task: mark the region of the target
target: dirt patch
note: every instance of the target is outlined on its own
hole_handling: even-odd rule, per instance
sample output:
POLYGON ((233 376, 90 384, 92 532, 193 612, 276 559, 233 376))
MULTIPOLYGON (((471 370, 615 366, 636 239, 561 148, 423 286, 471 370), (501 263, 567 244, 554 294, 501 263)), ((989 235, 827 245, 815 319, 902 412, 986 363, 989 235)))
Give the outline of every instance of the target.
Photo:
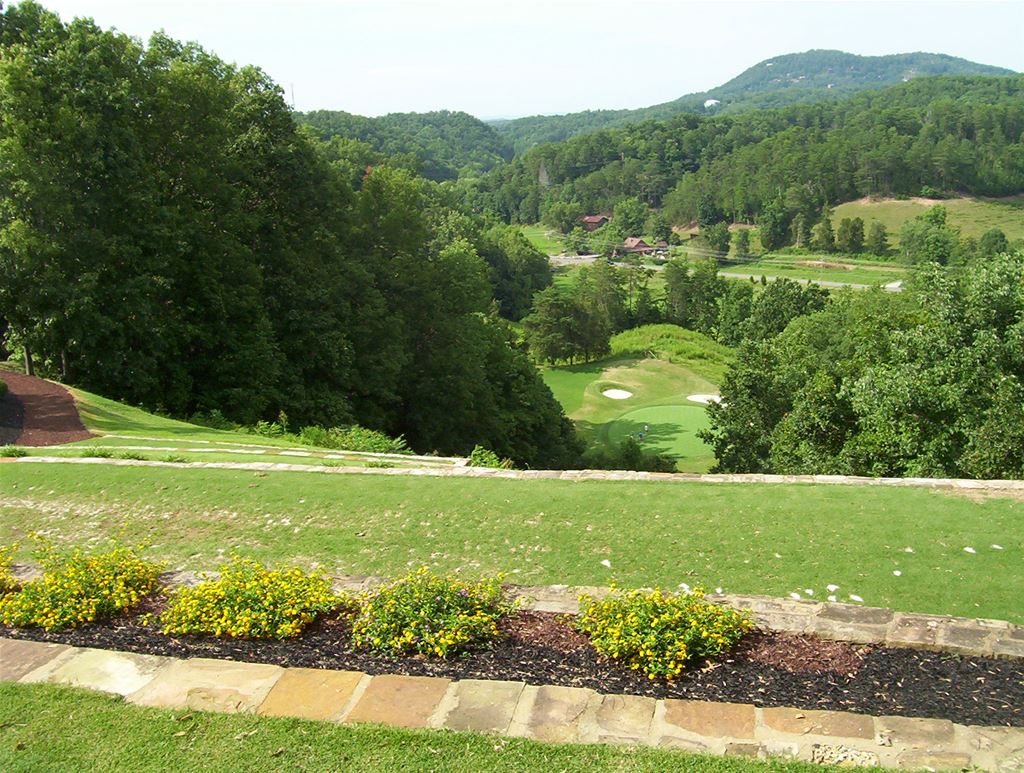
MULTIPOLYGON (((47 633, 38 629, 0 628, 0 636, 178 657, 209 657, 288 666, 362 671, 369 674, 398 674, 447 677, 453 679, 492 679, 589 688, 608 694, 629 694, 663 698, 752 703, 758 705, 947 719, 964 724, 1024 726, 1024 661, 951 656, 919 650, 854 645, 774 632, 758 632, 747 637, 729 656, 715 661, 696 663, 673 682, 653 681, 597 654, 587 638, 569 627, 570 616, 524 610, 501 623, 502 637, 491 645, 448 660, 419 657, 383 657, 356 649, 351 642, 351 622, 343 616, 325 618, 294 639, 283 641, 252 641, 193 636, 166 636, 131 615, 100 624, 88 624, 76 631, 47 633)), ((161 599, 148 602, 142 611, 159 612, 161 599)))
POLYGON ((796 261, 795 265, 814 268, 827 269, 852 270, 854 266, 847 264, 833 262, 816 260, 810 260, 806 261, 796 261))
POLYGON ((936 490, 939 495, 965 498, 971 501, 980 503, 993 499, 1007 499, 1024 502, 1024 490, 1020 489, 968 489, 944 488, 936 490))
POLYGON ((79 415, 72 396, 63 386, 42 379, 8 371, 4 371, 0 376, 7 384, 9 392, 0 402, 0 445, 11 444, 26 446, 53 446, 88 439, 96 436, 85 428, 79 415))

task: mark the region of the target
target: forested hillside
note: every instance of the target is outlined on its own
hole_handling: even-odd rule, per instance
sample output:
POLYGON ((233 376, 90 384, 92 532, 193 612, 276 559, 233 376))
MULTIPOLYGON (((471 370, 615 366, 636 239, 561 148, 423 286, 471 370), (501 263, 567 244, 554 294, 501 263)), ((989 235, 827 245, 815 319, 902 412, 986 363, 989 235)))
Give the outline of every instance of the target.
POLYGON ((597 110, 554 116, 536 116, 491 123, 519 154, 538 144, 560 141, 587 132, 655 119, 665 119, 680 113, 728 114, 843 97, 862 90, 883 88, 920 76, 935 75, 1012 75, 1012 71, 941 54, 915 53, 880 56, 861 56, 833 50, 814 50, 775 57, 756 64, 724 84, 709 91, 686 95, 670 102, 633 110, 597 110), (705 108, 707 100, 716 100, 718 104, 705 108))
POLYGON ((524 465, 571 465, 578 450, 573 429, 497 309, 512 318, 524 314, 533 292, 551 282, 546 261, 515 232, 469 217, 435 184, 383 165, 364 172, 357 192, 349 185, 349 171, 296 125, 278 87, 256 68, 231 66, 201 48, 156 34, 147 46, 82 19, 66 24, 33 2, 23 2, 0 13, 0 293, 0 314, 13 347, 26 352, 44 372, 108 397, 179 415, 215 410, 245 424, 286 411, 293 426, 357 423, 405 437, 415 450, 466 453, 479 443, 524 465))
POLYGON ((634 195, 653 208, 664 205, 669 220, 681 225, 697 219, 702 197, 725 218, 751 222, 773 206, 786 223, 798 214, 820 213, 821 207, 868 195, 920 195, 923 189, 1000 196, 1024 192, 1024 77, 925 77, 879 91, 861 93, 844 100, 753 112, 734 117, 686 115, 591 133, 560 143, 539 146, 466 188, 477 209, 493 211, 511 222, 537 222, 554 207, 579 213, 610 211, 618 201, 634 195))
POLYGON ((430 180, 439 181, 478 175, 511 158, 511 147, 493 128, 466 113, 443 111, 424 113, 395 113, 376 118, 360 116, 341 111, 318 110, 307 113, 296 113, 296 121, 316 129, 321 138, 328 141, 338 138, 343 141, 363 143, 369 149, 388 158, 391 165, 401 166, 430 180))

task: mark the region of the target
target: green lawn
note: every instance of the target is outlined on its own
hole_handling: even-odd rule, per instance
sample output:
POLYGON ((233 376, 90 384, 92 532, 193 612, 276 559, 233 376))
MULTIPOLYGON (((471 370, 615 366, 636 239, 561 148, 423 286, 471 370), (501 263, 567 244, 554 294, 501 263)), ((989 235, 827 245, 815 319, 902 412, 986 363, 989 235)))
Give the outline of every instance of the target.
POLYGON ((0 545, 22 540, 32 531, 43 532, 62 544, 84 544, 121 532, 126 539, 151 541, 150 554, 181 568, 210 569, 234 549, 266 561, 287 559, 339 573, 393 576, 420 565, 472 573, 506 571, 511 581, 526 584, 603 584, 614 578, 626 587, 703 585, 731 592, 784 596, 810 587, 822 599, 830 582, 840 586, 839 597, 857 593, 867 605, 930 613, 988 617, 1024 622, 1022 557, 1024 503, 998 497, 981 502, 925 489, 812 485, 773 485, 441 478, 47 464, 0 463, 0 545))
POLYGON ((541 224, 526 226, 520 226, 520 229, 527 238, 535 247, 546 255, 560 255, 565 251, 559 234, 551 229, 541 224))
MULTIPOLYGON (((127 771, 134 773, 177 771, 350 771, 390 773, 394 771, 444 771, 474 773, 481 771, 574 771, 600 773, 604 771, 699 771, 703 773, 764 773, 768 768, 759 761, 688 754, 669 750, 592 745, 546 744, 520 739, 441 731, 409 730, 371 726, 348 726, 294 719, 165 710, 132 706, 115 697, 72 688, 44 685, 0 684, 0 768, 8 773, 127 771)), ((835 769, 803 763, 773 761, 770 770, 785 773, 820 773, 835 769)))
POLYGON ((868 285, 883 284, 908 278, 908 267, 892 264, 853 259, 835 255, 809 255, 805 256, 772 256, 749 262, 723 265, 720 273, 788 278, 812 281, 826 281, 868 285), (837 267, 806 265, 814 263, 833 264, 837 267))
POLYGON ((836 227, 842 218, 860 217, 865 221, 866 230, 873 220, 885 225, 890 237, 890 245, 898 244, 900 230, 904 222, 921 214, 935 204, 940 204, 947 209, 949 223, 960 228, 963 235, 977 238, 993 227, 1001 228, 1010 241, 1024 238, 1024 196, 998 199, 963 198, 936 201, 917 199, 902 200, 886 199, 874 201, 864 199, 839 205, 833 211, 833 223, 836 227))

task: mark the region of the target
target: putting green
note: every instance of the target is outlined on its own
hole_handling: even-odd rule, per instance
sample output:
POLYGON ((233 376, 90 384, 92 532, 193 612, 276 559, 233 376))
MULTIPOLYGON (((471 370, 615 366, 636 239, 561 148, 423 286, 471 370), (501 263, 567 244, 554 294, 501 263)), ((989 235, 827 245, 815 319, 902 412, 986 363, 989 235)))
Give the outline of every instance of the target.
POLYGON ((691 457, 707 457, 710 448, 696 436, 696 432, 709 426, 705 409, 699 405, 662 405, 639 408, 629 412, 612 421, 607 427, 607 434, 610 441, 617 444, 630 435, 639 439, 643 450, 680 458, 691 457), (643 432, 642 440, 637 436, 643 432))

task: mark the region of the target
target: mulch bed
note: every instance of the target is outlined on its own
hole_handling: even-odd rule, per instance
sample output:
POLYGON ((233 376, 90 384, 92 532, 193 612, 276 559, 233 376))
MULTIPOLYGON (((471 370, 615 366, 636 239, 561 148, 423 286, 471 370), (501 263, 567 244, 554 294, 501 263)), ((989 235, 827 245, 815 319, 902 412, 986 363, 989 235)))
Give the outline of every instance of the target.
POLYGON ((565 625, 564 616, 551 613, 520 611, 502 623, 503 637, 489 648, 446 661, 416 657, 394 658, 368 654, 352 648, 349 620, 333 616, 316 623, 296 639, 284 641, 253 641, 199 637, 165 636, 130 617, 85 626, 75 631, 48 633, 38 629, 0 629, 1 636, 166 656, 226 658, 238 661, 387 674, 440 676, 456 679, 486 679, 591 688, 603 693, 746 703, 759 705, 948 719, 962 724, 1024 726, 1024 661, 957 656, 945 653, 834 642, 811 636, 759 631, 746 636, 726 660, 697 664, 673 683, 653 682, 598 655, 586 637, 565 625))
POLYGON ((42 379, 4 370, 0 374, 0 378, 7 383, 9 390, 7 395, 0 400, 0 445, 15 444, 26 446, 52 446, 92 438, 93 434, 86 430, 80 418, 71 395, 64 387, 42 379))

